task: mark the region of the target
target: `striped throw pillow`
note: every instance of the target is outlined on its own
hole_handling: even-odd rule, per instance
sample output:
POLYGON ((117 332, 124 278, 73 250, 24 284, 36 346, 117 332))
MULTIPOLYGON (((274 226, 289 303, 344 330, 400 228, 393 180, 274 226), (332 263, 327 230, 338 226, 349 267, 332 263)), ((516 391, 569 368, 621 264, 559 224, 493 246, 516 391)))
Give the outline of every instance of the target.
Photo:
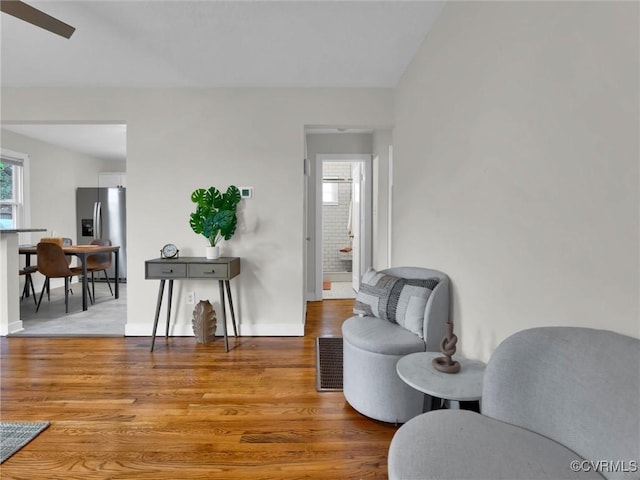
POLYGON ((353 312, 360 315, 377 317, 397 324, 423 338, 423 327, 425 308, 430 295, 433 290, 439 282, 438 278, 420 279, 406 279, 380 273, 370 268, 362 277, 360 288, 357 294, 353 312))

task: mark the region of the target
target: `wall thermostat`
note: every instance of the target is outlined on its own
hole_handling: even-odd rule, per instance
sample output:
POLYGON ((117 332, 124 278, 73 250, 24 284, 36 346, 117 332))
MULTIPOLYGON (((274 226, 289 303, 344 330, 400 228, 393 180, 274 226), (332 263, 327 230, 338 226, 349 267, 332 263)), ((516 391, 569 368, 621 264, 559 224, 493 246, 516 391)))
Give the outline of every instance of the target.
POLYGON ((252 198, 253 196, 253 187, 240 187, 240 190, 241 198, 252 198))

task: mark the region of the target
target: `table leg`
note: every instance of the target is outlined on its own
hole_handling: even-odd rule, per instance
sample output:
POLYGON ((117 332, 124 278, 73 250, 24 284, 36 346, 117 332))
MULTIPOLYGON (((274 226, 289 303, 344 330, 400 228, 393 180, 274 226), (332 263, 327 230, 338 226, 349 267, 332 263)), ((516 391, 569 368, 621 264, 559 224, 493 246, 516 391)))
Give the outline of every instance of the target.
POLYGON ((169 335, 169 332, 170 318, 172 302, 173 284, 173 279, 169 279, 168 296, 168 303, 167 314, 166 329, 166 333, 165 335, 168 339, 169 335))
POLYGON ((225 346, 225 352, 229 352, 228 343, 227 329, 226 316, 226 312, 224 294, 224 281, 219 279, 219 289, 221 308, 221 313, 223 325, 223 330, 225 346))
POLYGON ((226 287, 227 297, 229 303, 229 307, 231 315, 232 323, 235 337, 239 337, 237 332, 235 314, 233 304, 230 287, 230 283, 229 279, 224 281, 226 287))
MULTIPOLYGON (((30 266, 31 264, 31 254, 26 254, 25 257, 25 268, 30 266)), ((27 297, 29 297, 30 291, 29 293, 29 288, 27 288, 27 283, 25 280, 25 290, 23 290, 23 295, 27 297)), ((29 276, 31 275, 27 276, 27 279, 31 277, 29 276)), ((34 296, 35 298, 35 293, 34 296)))
POLYGON ((152 341, 150 350, 152 353, 154 349, 155 339, 157 328, 163 295, 165 283, 164 278, 160 282, 159 290, 158 294, 156 311, 155 316, 153 329, 152 336, 152 341))
POLYGON ((119 297, 119 250, 115 250, 115 295, 114 295, 117 300, 119 297))
MULTIPOLYGON (((425 409, 434 410, 447 409, 451 408, 450 402, 448 400, 425 394, 425 409)), ((480 413, 480 401, 458 401, 459 409, 464 410, 468 410, 480 413)))
POLYGON ((432 406, 432 398, 431 396, 427 394, 423 394, 423 404, 422 413, 425 413, 431 410, 432 406))
POLYGON ((86 260, 87 256, 86 253, 79 254, 82 264, 82 273, 83 277, 82 284, 82 308, 84 312, 88 309, 87 302, 87 297, 88 281, 87 274, 88 276, 87 269, 87 264, 86 260))
POLYGON ((33 291, 33 295, 34 303, 37 307, 37 301, 33 282, 32 278, 32 274, 26 274, 25 277, 25 282, 22 295, 21 298, 21 302, 24 297, 29 297, 31 291, 33 291))
POLYGON ((446 408, 446 406, 443 399, 428 394, 424 394, 423 401, 423 413, 434 410, 438 410, 446 408))

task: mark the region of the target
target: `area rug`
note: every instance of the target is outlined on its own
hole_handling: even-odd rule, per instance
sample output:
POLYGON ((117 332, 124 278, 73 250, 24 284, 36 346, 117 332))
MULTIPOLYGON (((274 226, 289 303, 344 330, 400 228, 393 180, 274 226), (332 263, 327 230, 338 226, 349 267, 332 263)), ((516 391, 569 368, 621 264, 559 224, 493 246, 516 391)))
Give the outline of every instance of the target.
POLYGON ((40 433, 49 426, 49 422, 0 422, 0 463, 2 463, 36 437, 40 433))
POLYGON ((342 391, 343 387, 343 341, 341 337, 316 337, 316 389, 319 391, 342 391))

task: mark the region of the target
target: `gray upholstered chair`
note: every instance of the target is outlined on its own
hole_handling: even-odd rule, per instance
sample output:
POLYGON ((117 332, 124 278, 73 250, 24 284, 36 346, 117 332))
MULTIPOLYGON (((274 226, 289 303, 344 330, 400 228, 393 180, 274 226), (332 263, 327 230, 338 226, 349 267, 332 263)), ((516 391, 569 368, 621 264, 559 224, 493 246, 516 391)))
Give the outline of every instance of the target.
MULTIPOLYGON (((402 423, 423 412, 429 402, 425 401, 425 395, 404 383, 397 375, 396 364, 401 357, 411 353, 425 351, 439 351, 439 345, 445 334, 445 324, 449 318, 450 304, 449 279, 447 275, 437 270, 415 267, 397 267, 380 271, 379 274, 402 278, 423 280, 436 279, 425 305, 421 304, 419 322, 408 329, 396 323, 374 316, 369 312, 348 319, 342 324, 343 347, 343 388, 345 399, 355 410, 368 417, 385 422, 402 423), (415 330, 417 325, 422 336, 415 330)), ((383 298, 379 301, 386 306, 387 299, 383 298)), ((362 298, 363 287, 357 297, 362 298)), ((359 308, 357 298, 355 312, 359 308)))
POLYGON ((395 434, 389 449, 388 470, 390 479, 536 479, 574 479, 579 478, 640 479, 640 371, 640 340, 608 331, 575 327, 539 327, 518 332, 501 343, 491 357, 485 372, 481 414, 462 410, 439 410, 420 415, 403 425, 395 434))

